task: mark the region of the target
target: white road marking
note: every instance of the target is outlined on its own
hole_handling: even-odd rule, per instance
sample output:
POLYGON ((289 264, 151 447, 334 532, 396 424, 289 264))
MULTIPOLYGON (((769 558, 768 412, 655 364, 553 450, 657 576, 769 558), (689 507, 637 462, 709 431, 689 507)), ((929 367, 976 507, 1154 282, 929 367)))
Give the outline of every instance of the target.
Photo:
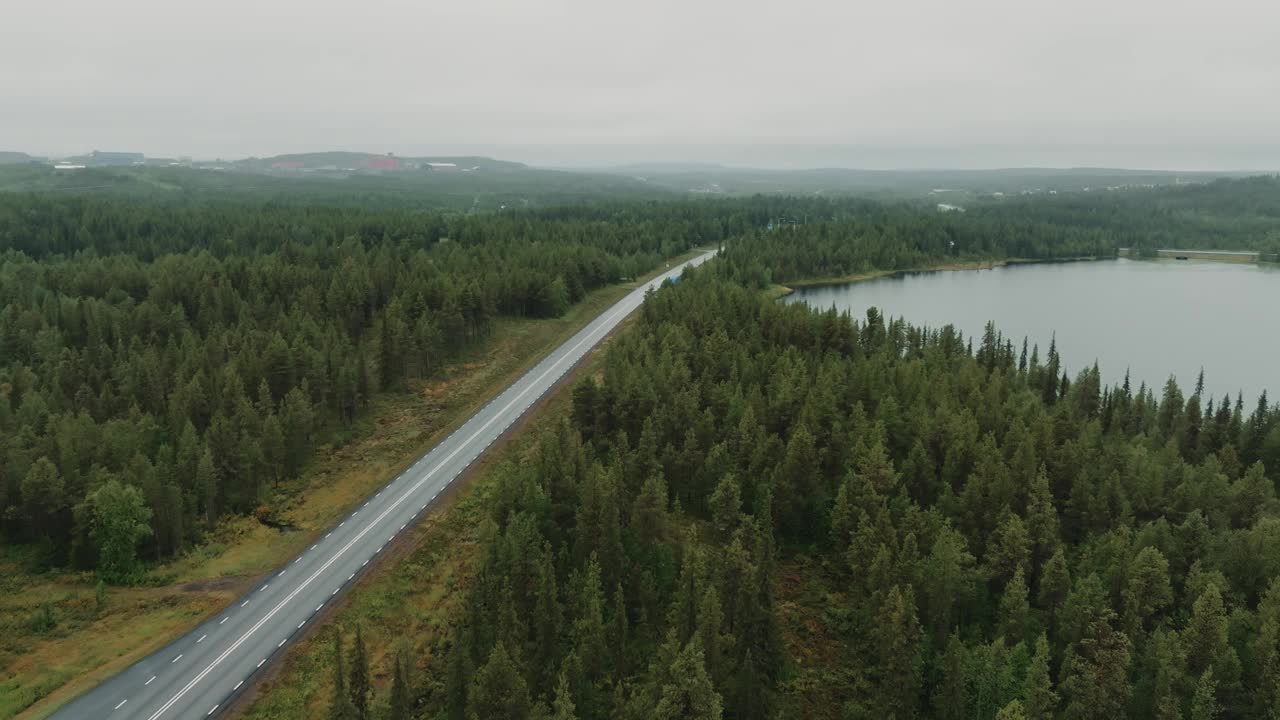
POLYGON ((124 700, 123 700, 112 709, 117 710, 121 708, 128 700, 126 699, 124 700))
POLYGON ((156 676, 152 676, 144 685, 148 685, 156 679, 156 676))
POLYGON ((341 526, 345 525, 345 520, 341 522, 340 523, 339 527, 343 527, 341 526))
POLYGON ((354 574, 353 572, 350 576, 349 574, 348 581, 349 581, 354 578, 354 574))
POLYGON ((219 705, 215 704, 215 706, 208 711, 207 716, 211 716, 217 709, 219 705))
POLYGON ((315 550, 317 546, 317 544, 313 544, 310 549, 311 550, 315 550))
POLYGON ((240 607, 242 608, 245 607, 248 603, 249 601, 247 600, 243 602, 242 603, 240 607))
POLYGON ((265 658, 262 658, 258 663, 256 667, 260 668, 265 662, 265 658))
POLYGON ((175 663, 183 657, 183 654, 179 654, 179 655, 172 660, 171 659, 171 664, 175 663))
POLYGON ((241 680, 234 686, 233 691, 233 692, 237 690, 243 685, 244 681, 245 680, 241 680))
POLYGON ((323 603, 319 604, 321 605, 317 605, 316 610, 313 612, 318 612, 322 609, 323 605, 323 603))
MULTIPOLYGON (((366 534, 371 529, 393 511, 401 503, 420 488, 439 468, 453 459, 463 448, 458 448, 441 460, 434 470, 428 472, 388 507, 371 523, 359 533, 268 613, 238 639, 158 710, 147 719, 155 720, 170 708, 278 612, 366 534)), ((491 418, 472 435, 472 439, 483 433, 535 386, 541 383, 552 370, 548 369, 535 379, 499 412, 491 418)), ((588 333, 563 355, 561 359, 570 357, 600 329, 596 329, 588 333)), ((619 315, 634 312, 635 307, 623 307, 602 322, 599 327, 610 326, 619 315)))
POLYGON ((286 637, 286 639, 282 639, 278 644, 277 646, 278 648, 282 647, 285 643, 287 639, 286 637))
POLYGON ((362 562, 362 567, 367 565, 368 564, 368 560, 366 558, 366 560, 362 562))
POLYGON ((325 538, 325 539, 329 538, 332 533, 333 532, 326 533, 325 538))
POLYGON ((207 634, 203 635, 197 640, 197 643, 199 643, 203 641, 207 636, 207 634))
POLYGON ((265 591, 269 586, 269 584, 264 584, 264 585, 261 589, 260 587, 260 592, 265 591))
POLYGON ((285 573, 287 571, 283 570, 278 573, 277 577, 282 577, 285 573))
POLYGON ((304 621, 300 622, 297 627, 299 629, 301 629, 305 623, 305 619, 304 621))
POLYGON ((230 618, 227 617, 225 617, 220 620, 219 625, 223 624, 224 623, 230 618))
POLYGON ((295 564, 301 561, 302 558, 300 556, 294 560, 295 564))

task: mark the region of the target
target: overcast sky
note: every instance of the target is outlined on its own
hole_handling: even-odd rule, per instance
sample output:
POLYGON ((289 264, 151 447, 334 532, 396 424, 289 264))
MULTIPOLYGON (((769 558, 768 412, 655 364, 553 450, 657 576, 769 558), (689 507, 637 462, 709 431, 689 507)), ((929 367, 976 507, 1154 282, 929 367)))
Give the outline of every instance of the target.
POLYGON ((410 154, 484 154, 539 164, 572 165, 660 161, 707 161, 759 166, 954 167, 1110 165, 1192 169, 1280 169, 1280 2, 1271 0, 635 0, 6 0, 0 24, 0 149, 57 155, 96 149, 225 158, 334 148, 410 154))

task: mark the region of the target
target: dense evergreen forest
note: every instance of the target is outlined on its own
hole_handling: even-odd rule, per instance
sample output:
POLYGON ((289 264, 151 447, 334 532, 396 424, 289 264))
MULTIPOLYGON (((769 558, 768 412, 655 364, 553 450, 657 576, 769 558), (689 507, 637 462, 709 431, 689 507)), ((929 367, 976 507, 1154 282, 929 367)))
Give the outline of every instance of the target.
POLYGON ((1074 257, 1113 257, 1119 247, 1133 248, 1140 254, 1160 248, 1257 249, 1275 259, 1280 258, 1280 178, 1263 176, 1204 184, 1132 191, 1076 193, 1009 198, 975 205, 965 212, 934 213, 909 203, 885 204, 849 199, 755 199, 752 229, 727 247, 726 258, 736 276, 757 287, 795 280, 838 278, 874 271, 904 269, 971 260, 1016 258, 1037 260, 1074 257))
POLYGON ((423 377, 485 334, 498 316, 557 316, 591 289, 645 272, 695 244, 720 240, 720 228, 686 221, 677 213, 612 218, 608 224, 567 214, 451 217, 422 213, 208 203, 177 208, 90 198, 0 196, 0 537, 38 546, 39 564, 98 568, 108 580, 125 581, 137 572, 136 547, 144 558, 165 558, 189 548, 222 514, 252 511, 279 480, 297 475, 315 446, 341 434, 374 392, 402 388, 408 377, 423 377))
MULTIPOLYGON (((757 291, 772 283, 979 260, 1112 256, 1118 246, 1262 247, 1276 235, 1274 177, 1185 188, 995 202, 954 214, 907 202, 778 197, 653 203, 626 201, 482 214, 433 211, 403 197, 370 203, 250 202, 237 193, 133 199, 92 194, 0 194, 0 542, 22 545, 35 568, 87 568, 113 584, 139 581, 145 564, 189 551, 222 516, 255 512, 283 481, 301 474, 317 446, 342 439, 375 393, 402 391, 486 337, 501 317, 557 317, 591 290, 644 273, 694 246, 722 245, 722 258, 647 302, 634 327, 611 345, 604 374, 574 388, 572 418, 538 450, 536 462, 503 474, 485 531, 481 564, 451 635, 421 678, 397 669, 391 717, 724 718, 808 717, 1095 718, 1267 717, 1280 703, 1280 540, 1280 407, 1177 388, 1102 387, 1097 369, 1062 369, 1056 350, 1013 345, 992 328, 983 339, 770 303, 757 291), (839 646, 820 688, 795 683, 794 639, 783 626, 777 601, 782 566, 806 560, 820 568, 826 594, 810 620, 839 646)), ((336 668, 334 718, 369 718, 368 662, 357 642, 350 665, 336 668)))
POLYGON ((1112 234, 1117 245, 1136 248, 1140 251, 1161 248, 1206 248, 1236 250, 1257 250, 1280 257, 1280 176, 1272 175, 1133 191, 1066 193, 1061 195, 1008 198, 997 202, 980 204, 970 209, 971 214, 993 221, 1006 221, 1011 218, 1034 217, 1043 222, 1086 230, 1091 229, 1112 234))
MULTIPOLYGON (((389 717, 508 718, 1033 718, 1271 718, 1280 703, 1280 514, 1275 485, 1280 464, 1280 407, 1165 388, 1101 387, 1096 366, 1073 376, 1061 368, 1056 350, 1020 347, 991 330, 975 344, 948 328, 925 330, 870 314, 862 321, 793 304, 776 304, 709 268, 648 300, 634 328, 610 348, 603 374, 574 387, 572 418, 542 444, 534 464, 508 470, 499 481, 478 569, 454 631, 419 686, 420 710, 412 711, 399 662, 389 717), (841 648, 818 687, 795 686, 777 607, 778 564, 804 556, 818 562, 828 589, 812 616, 841 648)), ((333 700, 334 717, 362 717, 347 698, 367 697, 367 684, 355 682, 333 700)))

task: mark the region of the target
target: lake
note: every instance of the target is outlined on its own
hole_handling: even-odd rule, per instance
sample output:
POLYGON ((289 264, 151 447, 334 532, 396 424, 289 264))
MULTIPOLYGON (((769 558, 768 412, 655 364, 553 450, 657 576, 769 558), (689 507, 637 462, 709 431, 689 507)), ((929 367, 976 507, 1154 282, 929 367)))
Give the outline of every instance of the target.
POLYGON ((1280 269, 1275 266, 1190 261, 1117 259, 1104 261, 1013 265, 991 269, 907 273, 864 282, 799 289, 784 301, 803 302, 820 309, 836 308, 862 320, 868 307, 876 307, 887 317, 902 317, 912 324, 938 328, 950 323, 978 343, 988 320, 1019 347, 1024 336, 1040 346, 1042 362, 1054 333, 1063 364, 1071 377, 1097 360, 1106 383, 1120 383, 1128 367, 1134 388, 1143 381, 1158 394, 1171 374, 1189 396, 1201 367, 1205 373, 1206 394, 1217 397, 1243 390, 1247 413, 1265 387, 1273 400, 1280 389, 1280 269))

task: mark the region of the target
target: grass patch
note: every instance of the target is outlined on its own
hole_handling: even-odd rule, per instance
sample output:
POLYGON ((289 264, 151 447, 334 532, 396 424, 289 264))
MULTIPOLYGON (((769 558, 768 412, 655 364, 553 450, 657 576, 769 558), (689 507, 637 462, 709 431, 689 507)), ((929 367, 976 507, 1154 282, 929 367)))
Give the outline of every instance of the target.
POLYGON ((858 696, 862 680, 847 644, 847 621, 843 616, 849 612, 849 601, 840 589, 841 583, 821 561, 804 555, 780 558, 775 585, 776 615, 787 658, 784 673, 778 685, 778 717, 817 720, 839 720, 846 717, 844 705, 858 696))
POLYGON ((247 590, 258 576, 277 567, 302 550, 364 498, 408 466, 529 367, 641 282, 637 281, 595 290, 558 319, 500 319, 487 340, 431 379, 412 382, 406 392, 376 396, 341 447, 321 447, 301 478, 281 485, 272 502, 277 515, 292 528, 284 531, 270 528, 247 516, 227 518, 196 548, 178 559, 150 568, 147 587, 108 589, 108 601, 99 609, 94 598, 96 579, 92 574, 67 571, 32 574, 23 549, 0 549, 0 720, 13 717, 43 718, 81 693, 192 628, 247 590), (57 625, 37 633, 29 619, 48 604, 57 625))

